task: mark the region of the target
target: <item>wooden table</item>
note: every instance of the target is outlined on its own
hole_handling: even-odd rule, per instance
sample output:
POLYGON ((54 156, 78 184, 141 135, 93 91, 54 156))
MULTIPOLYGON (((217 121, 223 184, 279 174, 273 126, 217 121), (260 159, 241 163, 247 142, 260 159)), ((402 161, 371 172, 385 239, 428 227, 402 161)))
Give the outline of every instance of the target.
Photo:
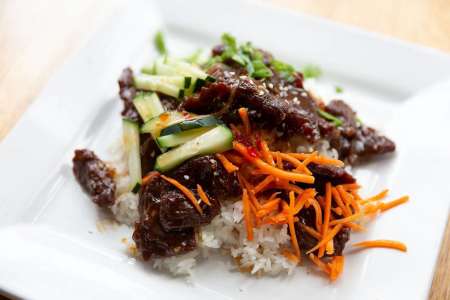
MULTIPOLYGON (((0 0, 0 140, 8 133, 53 73, 67 57, 73 55, 116 10, 125 4, 125 0, 72 0, 68 1, 48 0, 31 1, 21 0, 0 0)), ((450 52, 450 2, 446 0, 376 0, 348 0, 344 1, 328 0, 271 0, 276 5, 362 27, 368 30, 375 31, 450 52)), ((437 263, 433 285, 430 292, 430 299, 450 299, 450 224, 449 222, 442 244, 440 257, 437 263)))

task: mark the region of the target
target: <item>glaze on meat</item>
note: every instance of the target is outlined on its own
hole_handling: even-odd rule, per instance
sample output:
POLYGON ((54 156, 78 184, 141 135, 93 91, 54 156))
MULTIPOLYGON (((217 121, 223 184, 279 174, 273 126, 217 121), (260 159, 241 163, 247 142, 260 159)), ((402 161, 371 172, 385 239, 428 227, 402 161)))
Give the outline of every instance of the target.
POLYGON ((113 178, 114 174, 114 170, 110 168, 91 151, 89 150, 83 149, 81 150, 76 150, 73 160, 73 171, 76 178, 85 192, 89 195, 93 202, 102 207, 105 207, 113 205, 115 201, 116 184, 113 178))

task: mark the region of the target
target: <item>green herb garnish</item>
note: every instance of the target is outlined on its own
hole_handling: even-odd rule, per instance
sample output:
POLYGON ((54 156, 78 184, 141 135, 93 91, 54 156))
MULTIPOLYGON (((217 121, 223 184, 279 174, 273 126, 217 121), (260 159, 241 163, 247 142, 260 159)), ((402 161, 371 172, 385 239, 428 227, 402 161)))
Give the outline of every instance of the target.
POLYGON ((303 74, 305 79, 316 78, 320 77, 322 74, 322 70, 317 65, 309 64, 310 65, 305 65, 301 70, 303 74))
POLYGON ((154 43, 157 50, 161 55, 163 55, 167 54, 167 51, 163 34, 161 31, 158 31, 155 36, 154 39, 154 43))
POLYGON ((340 119, 331 114, 320 109, 317 110, 317 111, 320 116, 328 121, 333 122, 336 127, 338 127, 342 125, 343 123, 344 122, 340 119))
POLYGON ((339 86, 335 86, 335 92, 338 93, 343 93, 343 88, 339 86))
POLYGON ((293 74, 294 76, 295 71, 294 67, 290 65, 279 60, 273 60, 271 63, 272 66, 276 72, 280 74, 282 78, 290 82, 294 80, 293 74))

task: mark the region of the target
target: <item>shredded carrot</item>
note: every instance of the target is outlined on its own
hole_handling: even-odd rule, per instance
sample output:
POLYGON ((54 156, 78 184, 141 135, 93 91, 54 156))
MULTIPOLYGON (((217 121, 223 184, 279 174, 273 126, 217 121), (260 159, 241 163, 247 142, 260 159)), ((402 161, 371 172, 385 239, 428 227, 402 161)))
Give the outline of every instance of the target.
POLYGON ((146 176, 142 178, 142 183, 143 185, 147 184, 150 180, 150 179, 159 174, 158 172, 152 171, 153 172, 149 172, 146 176))
POLYGON ((332 261, 333 262, 329 263, 330 271, 330 277, 331 281, 335 281, 343 271, 344 265, 344 256, 334 256, 332 261))
POLYGON ((346 224, 346 223, 355 221, 361 218, 362 218, 363 214, 361 213, 357 213, 347 217, 330 221, 330 226, 336 225, 339 224, 346 224))
POLYGON ((276 152, 276 155, 282 159, 283 160, 285 160, 293 164, 295 168, 303 170, 306 174, 310 175, 312 174, 311 172, 301 161, 294 157, 288 154, 284 153, 276 152))
POLYGON ((359 206, 350 194, 347 193, 341 185, 337 185, 339 186, 336 186, 337 190, 342 198, 346 204, 347 208, 348 207, 352 206, 355 212, 359 212, 360 210, 359 206))
POLYGON ((376 195, 368 198, 361 201, 361 204, 363 204, 375 201, 381 200, 385 198, 389 192, 389 191, 390 190, 386 189, 376 195))
POLYGON ((352 214, 348 207, 344 205, 344 204, 340 195, 335 187, 332 187, 332 194, 333 198, 338 206, 342 209, 343 213, 344 216, 347 217, 351 215, 352 214))
POLYGON ((309 204, 312 205, 315 210, 316 220, 316 231, 317 229, 320 233, 321 232, 322 224, 322 213, 321 208, 317 200, 313 198, 309 198, 308 201, 309 204))
POLYGON ((296 254, 300 261, 301 255, 300 248, 298 242, 294 224, 294 218, 293 211, 295 203, 295 195, 293 191, 292 190, 289 194, 289 200, 290 198, 289 210, 287 216, 290 234, 291 234, 291 242, 296 254))
POLYGON ((232 153, 228 152, 227 152, 224 154, 226 158, 234 164, 239 166, 243 164, 244 163, 244 159, 242 157, 232 153))
POLYGON ((261 140, 261 152, 263 157, 266 162, 273 166, 275 166, 275 164, 272 153, 270 151, 266 141, 265 140, 261 140))
POLYGON ((197 184, 197 192, 200 198, 203 202, 209 206, 211 206, 211 204, 208 197, 204 191, 200 184, 197 184))
POLYGON ((255 158, 248 154, 247 148, 242 144, 238 142, 233 142, 234 149, 243 155, 246 159, 250 161, 259 168, 264 171, 278 178, 311 184, 314 183, 314 177, 309 175, 302 174, 286 171, 283 170, 270 165, 259 158, 255 158))
POLYGON ((355 231, 366 231, 366 228, 356 223, 350 222, 346 222, 348 223, 344 223, 344 226, 349 228, 355 231))
POLYGON ((260 209, 261 207, 261 205, 256 197, 254 192, 253 189, 249 189, 251 190, 248 190, 249 198, 250 198, 250 202, 256 209, 260 209))
POLYGON ((197 210, 201 215, 203 211, 193 193, 186 187, 176 180, 172 178, 168 177, 164 175, 161 175, 162 178, 173 185, 177 188, 190 200, 193 205, 197 210))
POLYGON ((267 202, 271 202, 269 201, 276 199, 274 198, 278 198, 276 197, 282 192, 276 192, 272 193, 272 194, 267 201, 267 202))
POLYGON ((355 183, 351 183, 349 184, 342 184, 342 186, 344 189, 344 190, 348 191, 357 190, 361 188, 361 186, 359 184, 355 183))
POLYGON ((265 189, 274 179, 275 178, 271 175, 269 175, 262 181, 257 185, 256 185, 254 189, 254 193, 256 194, 261 191, 265 189))
POLYGON ((280 152, 275 152, 276 162, 276 166, 280 169, 284 169, 283 166, 283 164, 281 156, 280 155, 279 156, 280 152))
POLYGON ((326 248, 326 252, 328 255, 332 255, 334 252, 334 242, 332 238, 326 245, 325 250, 326 248))
POLYGON ((371 248, 375 247, 376 248, 380 248, 378 247, 385 248, 389 248, 399 250, 404 252, 408 251, 406 245, 401 242, 392 240, 372 240, 370 241, 365 241, 353 244, 352 246, 358 247, 371 248))
MULTIPOLYGON (((325 199, 324 218, 324 222, 322 228, 322 236, 326 236, 328 229, 330 220, 331 210, 331 186, 330 182, 327 182, 325 186, 325 199)), ((325 251, 325 247, 323 246, 319 248, 318 256, 319 258, 323 256, 325 251)))
MULTIPOLYGON (((314 158, 310 161, 319 164, 324 164, 335 165, 341 167, 343 167, 345 163, 339 160, 326 157, 318 155, 319 156, 314 155, 314 158)), ((303 160, 307 159, 309 157, 313 155, 310 153, 287 153, 290 155, 298 159, 303 160)))
POLYGON ((324 263, 317 257, 312 253, 309 253, 308 257, 309 257, 312 262, 323 271, 328 274, 330 273, 330 271, 329 266, 328 266, 324 263))
POLYGON ((381 212, 384 212, 388 210, 404 203, 408 202, 409 198, 409 196, 404 196, 386 203, 382 203, 380 204, 380 208, 381 212))
POLYGON ((312 228, 304 224, 301 224, 301 227, 309 234, 315 238, 315 239, 320 240, 321 238, 322 237, 320 233, 312 228))
POLYGON ((337 224, 333 229, 328 232, 326 236, 324 236, 320 242, 314 247, 307 251, 306 254, 308 254, 316 250, 320 247, 326 245, 326 244, 329 240, 333 239, 336 234, 341 230, 342 226, 342 224, 337 224))
POLYGON ((248 109, 246 108, 240 108, 238 111, 241 119, 244 126, 245 132, 248 135, 250 135, 251 131, 250 123, 248 115, 248 109))
POLYGON ((313 152, 313 153, 302 162, 305 167, 310 163, 318 156, 318 152, 316 151, 313 152))
POLYGON ((308 189, 301 193, 296 204, 294 208, 294 214, 297 214, 302 209, 305 204, 309 199, 310 198, 314 197, 315 193, 316 192, 312 189, 308 189))
POLYGON ((332 210, 332 211, 339 216, 341 216, 343 213, 342 209, 340 208, 342 207, 334 207, 330 209, 332 210))
POLYGON ((251 241, 252 239, 253 241, 253 231, 250 213, 250 205, 249 200, 248 193, 246 189, 243 189, 242 201, 243 205, 243 209, 244 219, 247 231, 247 239, 251 241))
POLYGON ((282 255, 286 257, 287 259, 291 261, 295 264, 298 264, 300 260, 298 256, 294 255, 293 253, 286 249, 285 248, 282 252, 282 255))
POLYGON ((232 173, 238 171, 236 170, 240 169, 231 162, 223 155, 219 153, 217 153, 216 156, 221 162, 224 167, 228 173, 232 173))

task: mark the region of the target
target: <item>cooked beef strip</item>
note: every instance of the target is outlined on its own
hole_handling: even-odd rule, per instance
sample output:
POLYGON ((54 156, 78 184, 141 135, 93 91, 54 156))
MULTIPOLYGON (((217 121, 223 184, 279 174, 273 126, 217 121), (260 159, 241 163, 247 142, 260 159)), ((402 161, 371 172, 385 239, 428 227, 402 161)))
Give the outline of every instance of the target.
MULTIPOLYGON (((169 230, 176 230, 208 224, 212 221, 212 219, 220 213, 220 202, 213 197, 209 195, 209 199, 211 203, 211 207, 202 202, 199 204, 203 211, 201 214, 194 208, 189 199, 177 189, 170 187, 161 197, 161 204, 159 216, 160 216, 160 222, 164 229, 169 230)), ((198 200, 199 198, 198 194, 194 193, 194 194, 198 200)))
POLYGON ((314 186, 319 193, 323 192, 325 188, 325 183, 329 182, 334 186, 341 184, 345 184, 352 183, 356 182, 356 180, 351 174, 347 172, 344 168, 331 165, 327 165, 317 164, 312 163, 308 165, 308 169, 312 172, 315 179, 314 186))
POLYGON ((156 158, 161 152, 155 141, 150 134, 140 134, 140 146, 141 166, 142 174, 146 174, 153 170, 156 158))
POLYGON ((229 174, 214 156, 210 155, 190 159, 174 170, 165 174, 177 180, 191 190, 198 199, 199 197, 196 188, 199 183, 205 190, 212 205, 209 206, 202 202, 200 203, 203 213, 198 212, 187 197, 177 188, 163 179, 158 172, 152 172, 148 174, 150 179, 141 187, 139 198, 139 207, 140 221, 136 225, 133 237, 140 251, 145 258, 160 257, 165 257, 192 251, 195 247, 194 228, 211 222, 213 218, 220 213, 220 199, 236 196, 240 195, 240 187, 234 174, 229 174), (177 236, 180 232, 184 233, 177 236))
POLYGON ((123 102, 123 109, 121 113, 123 116, 137 122, 143 122, 133 104, 133 99, 136 94, 136 88, 134 87, 133 72, 131 68, 125 68, 122 73, 118 81, 119 87, 119 95, 123 102))
POLYGON ((91 151, 86 149, 76 150, 73 160, 73 171, 76 178, 83 189, 90 197, 94 203, 102 207, 105 207, 113 205, 115 201, 116 184, 113 178, 114 174, 114 170, 110 168, 91 151))
POLYGON ((141 187, 139 198, 139 204, 140 220, 136 223, 133 235, 133 239, 144 260, 160 257, 167 257, 182 254, 194 250, 197 243, 194 228, 185 228, 174 231, 167 230, 161 225, 160 212, 162 198, 167 191, 172 189, 168 183, 161 179, 158 173, 155 171, 149 181, 141 187))
POLYGON ((241 189, 235 173, 228 173, 225 169, 220 161, 213 155, 207 155, 190 159, 172 171, 168 172, 168 176, 172 177, 178 180, 178 181, 192 190, 196 190, 196 185, 200 184, 207 193, 219 200, 223 200, 232 197, 240 196, 241 189))
POLYGON ((337 128, 333 134, 329 138, 331 146, 337 150, 340 157, 344 157, 350 163, 354 163, 360 158, 364 158, 375 155, 387 153, 395 151, 395 143, 386 137, 381 135, 374 129, 358 122, 357 115, 348 104, 341 100, 334 100, 324 107, 326 111, 338 117, 343 121, 343 125, 337 128))

